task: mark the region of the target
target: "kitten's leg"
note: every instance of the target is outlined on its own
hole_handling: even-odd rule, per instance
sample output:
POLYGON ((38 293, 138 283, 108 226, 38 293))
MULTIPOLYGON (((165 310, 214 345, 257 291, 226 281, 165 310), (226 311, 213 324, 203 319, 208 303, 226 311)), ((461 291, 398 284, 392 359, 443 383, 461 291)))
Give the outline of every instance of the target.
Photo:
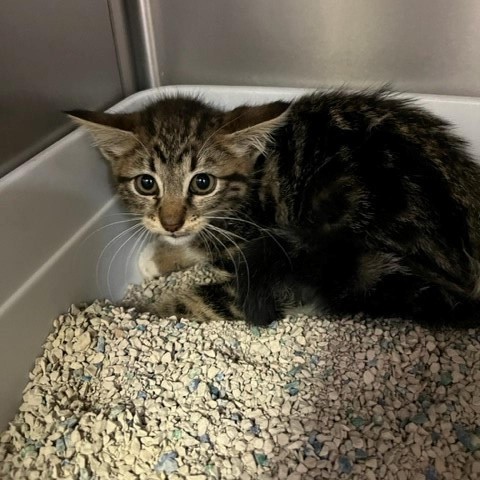
POLYGON ((291 270, 289 257, 279 240, 267 237, 249 242, 247 246, 243 245, 225 251, 223 257, 216 258, 213 263, 216 273, 214 283, 192 287, 185 291, 168 293, 162 296, 157 306, 157 313, 164 316, 178 314, 199 320, 246 320, 257 325, 267 325, 283 316, 288 297, 285 293, 282 282, 291 270))
POLYGON ((238 274, 238 292, 236 298, 237 308, 242 311, 246 320, 256 325, 268 325, 284 316, 287 309, 292 307, 294 292, 288 287, 288 283, 292 278, 294 250, 287 240, 277 237, 273 238, 268 236, 250 242, 246 245, 241 256, 237 257, 239 261, 238 274))
POLYGON ((149 280, 160 276, 164 276, 174 271, 183 270, 188 268, 196 264, 206 262, 205 254, 199 249, 193 246, 187 245, 180 245, 178 246, 164 243, 158 240, 155 240, 147 245, 141 253, 139 257, 139 269, 145 279, 149 280))
POLYGON ((391 270, 377 271, 377 280, 371 279, 371 284, 369 288, 351 288, 348 293, 342 296, 337 296, 332 305, 332 312, 352 314, 362 312, 371 317, 397 317, 414 320, 432 327, 448 325, 456 327, 472 327, 480 325, 480 301, 468 297, 452 291, 445 287, 426 280, 420 276, 409 272, 402 272, 390 273, 393 268, 391 270))
POLYGON ((197 318, 203 320, 244 320, 243 314, 238 308, 236 304, 236 292, 230 283, 214 284, 196 286, 193 290, 182 297, 182 301, 185 306, 191 313, 193 318, 197 318))
POLYGON ((480 301, 449 291, 441 286, 429 283, 422 279, 412 276, 408 277, 402 276, 392 276, 383 280, 378 286, 368 300, 366 309, 380 316, 389 316, 397 314, 402 317, 411 319, 432 327, 452 326, 458 328, 465 328, 478 327, 480 323, 480 301))
POLYGON ((343 302, 345 298, 345 289, 349 287, 355 272, 359 254, 359 248, 352 235, 341 232, 333 233, 319 237, 304 231, 301 236, 291 232, 285 232, 283 236, 267 237, 250 242, 245 252, 250 269, 249 275, 242 268, 239 291, 238 301, 246 317, 250 322, 260 325, 266 325, 286 315, 298 301, 307 303, 306 313, 329 311, 333 301, 337 299, 343 302))
POLYGON ((184 289, 163 293, 156 303, 153 307, 153 312, 161 316, 165 316, 178 315, 199 321, 240 320, 244 319, 242 313, 238 308, 236 304, 236 293, 231 275, 223 271, 215 271, 215 283, 191 286, 184 289))
POLYGON ((279 237, 274 238, 267 236, 265 238, 257 239, 224 252, 224 256, 214 260, 213 264, 216 270, 216 281, 210 284, 195 286, 183 291, 163 294, 156 306, 155 312, 161 316, 180 315, 202 321, 209 320, 246 320, 253 324, 266 326, 286 315, 288 309, 293 308, 300 290, 293 279, 292 268, 295 253, 288 241, 279 237))

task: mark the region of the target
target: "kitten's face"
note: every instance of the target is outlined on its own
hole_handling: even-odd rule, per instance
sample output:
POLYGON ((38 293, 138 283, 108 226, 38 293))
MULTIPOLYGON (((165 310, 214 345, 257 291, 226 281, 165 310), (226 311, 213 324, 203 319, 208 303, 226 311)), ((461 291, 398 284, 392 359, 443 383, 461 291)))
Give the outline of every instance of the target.
POLYGON ((264 147, 274 122, 287 106, 278 104, 268 110, 264 107, 243 107, 227 113, 221 112, 192 99, 175 98, 162 100, 145 110, 134 114, 112 115, 87 112, 71 112, 81 123, 89 128, 102 152, 110 161, 118 186, 118 192, 131 212, 141 214, 143 223, 148 230, 159 235, 168 242, 174 244, 187 244, 212 221, 235 212, 249 194, 249 181, 254 169, 256 159, 264 147))
POLYGON ((121 158, 113 169, 118 182, 118 190, 131 212, 143 214, 143 222, 147 229, 162 236, 169 243, 187 243, 213 219, 223 215, 239 206, 248 193, 248 183, 254 162, 241 156, 223 140, 212 135, 219 125, 213 118, 210 127, 198 133, 198 119, 191 119, 190 123, 181 126, 170 123, 161 127, 160 131, 153 136, 141 139, 143 145, 121 158))

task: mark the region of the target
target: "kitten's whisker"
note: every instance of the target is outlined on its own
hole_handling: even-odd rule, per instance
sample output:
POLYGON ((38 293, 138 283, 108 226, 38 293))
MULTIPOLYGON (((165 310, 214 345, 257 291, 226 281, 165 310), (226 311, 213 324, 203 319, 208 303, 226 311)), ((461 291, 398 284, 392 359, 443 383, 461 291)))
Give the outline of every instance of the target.
POLYGON ((113 213, 106 215, 106 217, 117 216, 134 216, 141 217, 144 215, 139 213, 125 212, 115 212, 117 213, 113 213))
POLYGON ((145 230, 138 237, 135 241, 130 251, 125 263, 124 274, 124 281, 127 282, 127 273, 130 263, 135 251, 136 251, 136 247, 140 244, 141 240, 150 232, 145 228, 145 230))
MULTIPOLYGON (((289 262, 291 268, 293 268, 291 259, 287 252, 272 232, 272 229, 271 229, 264 227, 256 226, 259 228, 272 238, 280 249, 281 249, 284 254, 289 262)), ((251 217, 243 213, 254 225, 255 223, 251 218, 251 217)))
POLYGON ((107 287, 110 298, 112 300, 113 296, 111 288, 111 280, 110 282, 111 277, 110 273, 115 259, 126 244, 133 238, 138 234, 145 228, 144 226, 140 224, 138 229, 133 232, 120 246, 116 251, 112 257, 109 263, 109 265, 107 271, 107 287))
POLYGON ((266 233, 277 245, 282 251, 286 257, 289 262, 292 268, 292 262, 290 257, 287 252, 275 236, 271 233, 270 229, 261 226, 252 221, 246 220, 241 218, 233 217, 207 217, 205 218, 222 220, 235 221, 242 222, 253 226, 262 232, 266 233))
MULTIPOLYGON (((236 238, 245 242, 247 242, 249 241, 245 238, 233 232, 223 229, 220 227, 213 225, 210 224, 210 227, 221 230, 236 238)), ((208 219, 215 217, 204 217, 208 219)))
POLYGON ((108 242, 102 250, 97 261, 96 268, 96 280, 97 286, 99 290, 103 290, 100 284, 100 277, 99 273, 100 265, 102 258, 104 254, 111 244, 124 235, 136 228, 142 225, 138 223, 134 225, 129 227, 125 230, 121 232, 108 242))
MULTIPOLYGON (((208 229, 209 225, 207 225, 207 229, 204 231, 209 233, 209 234, 214 240, 222 245, 224 249, 229 256, 232 262, 235 272, 235 277, 237 281, 237 291, 239 287, 239 282, 238 267, 235 261, 233 256, 230 252, 227 246, 217 237, 213 231, 209 231, 208 229)), ((219 254, 221 257, 221 253, 219 249, 219 254)))
POLYGON ((207 251, 206 253, 210 260, 210 264, 213 260, 213 253, 208 242, 208 238, 203 231, 199 231, 199 236, 204 246, 207 251))
POLYGON ((151 239, 156 235, 147 229, 147 235, 142 238, 141 242, 137 251, 140 252, 145 248, 145 244, 149 244, 147 243, 151 241, 151 239))
POLYGON ((121 224, 138 220, 137 218, 133 218, 131 219, 127 219, 113 222, 98 228, 89 234, 86 238, 82 240, 82 244, 88 240, 91 237, 102 230, 106 228, 120 224, 121 224))
MULTIPOLYGON (((222 257, 222 252, 218 246, 216 242, 217 242, 217 240, 213 233, 208 230, 205 228, 203 231, 203 232, 206 236, 207 239, 213 239, 212 244, 215 248, 219 257, 222 257)), ((212 252, 212 257, 213 255, 213 250, 212 252)))
MULTIPOLYGON (((229 241, 233 244, 233 245, 239 252, 243 259, 245 265, 247 277, 247 292, 245 296, 246 297, 248 296, 250 287, 250 271, 249 267, 248 262, 245 255, 239 245, 230 237, 229 233, 220 228, 210 225, 212 229, 225 237, 229 241)), ((239 282, 238 271, 237 272, 237 291, 239 286, 239 282)))

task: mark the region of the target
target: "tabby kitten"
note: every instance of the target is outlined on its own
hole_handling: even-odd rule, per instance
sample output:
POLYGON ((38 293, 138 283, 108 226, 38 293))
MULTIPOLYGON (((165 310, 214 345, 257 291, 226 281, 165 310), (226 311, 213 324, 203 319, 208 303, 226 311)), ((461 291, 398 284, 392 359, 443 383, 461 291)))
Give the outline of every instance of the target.
POLYGON ((131 211, 142 214, 144 227, 157 234, 160 241, 150 254, 156 266, 151 275, 157 275, 198 262, 210 262, 219 272, 217 284, 199 286, 159 306, 160 312, 189 314, 199 319, 242 318, 261 326, 283 317, 290 306, 309 303, 321 311, 343 315, 361 312, 374 316, 410 318, 436 325, 447 323, 460 326, 480 324, 480 167, 470 159, 463 140, 452 134, 447 123, 410 102, 382 91, 354 93, 336 92, 308 94, 291 102, 276 102, 260 106, 244 106, 225 112, 194 98, 182 97, 165 98, 136 113, 112 114, 83 111, 68 112, 80 124, 87 127, 104 156, 110 161, 119 193, 131 211))

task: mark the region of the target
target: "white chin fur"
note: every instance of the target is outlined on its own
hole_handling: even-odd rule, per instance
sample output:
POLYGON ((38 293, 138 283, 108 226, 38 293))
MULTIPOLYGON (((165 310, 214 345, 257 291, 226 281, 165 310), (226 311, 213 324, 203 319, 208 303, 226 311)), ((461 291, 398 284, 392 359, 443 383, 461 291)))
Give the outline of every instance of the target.
POLYGON ((187 235, 178 237, 168 236, 164 235, 160 237, 162 241, 163 241, 171 245, 175 245, 177 246, 182 245, 186 245, 191 242, 194 237, 194 234, 189 234, 191 235, 187 235))
POLYGON ((159 276, 160 272, 153 258, 158 247, 158 243, 155 239, 145 247, 140 254, 138 261, 138 266, 141 273, 144 279, 149 280, 159 276))

